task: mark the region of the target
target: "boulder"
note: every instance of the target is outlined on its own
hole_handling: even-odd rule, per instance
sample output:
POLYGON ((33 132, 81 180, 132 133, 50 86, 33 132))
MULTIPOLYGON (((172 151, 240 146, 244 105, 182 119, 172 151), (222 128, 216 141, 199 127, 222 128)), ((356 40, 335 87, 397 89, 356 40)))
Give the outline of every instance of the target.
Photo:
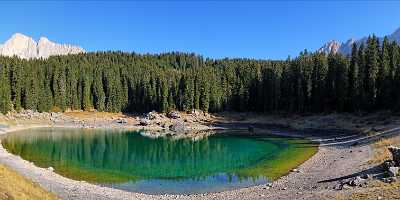
POLYGON ((149 120, 153 120, 157 119, 158 115, 155 111, 151 111, 153 112, 149 112, 147 115, 147 117, 149 120))
POLYGON ((387 172, 388 172, 389 177, 396 177, 399 173, 399 167, 390 167, 387 172))
POLYGON ((173 112, 168 113, 168 117, 173 119, 177 119, 181 117, 179 112, 175 111, 171 111, 173 112))
POLYGON ((196 117, 201 115, 202 113, 202 111, 201 110, 193 109, 188 113, 196 117))
POLYGON ((343 183, 338 183, 340 184, 335 185, 333 189, 336 190, 342 190, 343 188, 343 183))
POLYGON ((370 179, 373 177, 369 174, 362 174, 360 177, 363 179, 370 179))
POLYGON ((58 113, 52 112, 50 114, 51 117, 58 117, 60 115, 58 113))
POLYGON ((170 131, 177 132, 184 132, 186 128, 184 122, 182 122, 180 121, 175 123, 169 127, 170 131))
POLYGON ((146 126, 150 125, 150 121, 146 119, 141 119, 139 122, 140 125, 142 126, 146 126))
POLYGON ((250 133, 254 133, 254 126, 250 125, 248 126, 248 130, 250 133))
POLYGON ((389 177, 388 180, 389 183, 392 183, 397 182, 397 178, 395 177, 389 177))
POLYGON ((120 124, 126 124, 127 122, 128 121, 124 118, 119 118, 121 119, 117 119, 116 122, 120 124))
POLYGON ((390 177, 386 178, 382 178, 382 181, 385 183, 392 183, 397 181, 397 178, 395 177, 390 177))
POLYGON ((299 172, 301 172, 299 169, 295 168, 296 169, 292 169, 291 172, 301 173, 299 172))
POLYGON ((359 176, 357 176, 349 180, 348 185, 355 187, 356 186, 362 186, 366 183, 367 179, 364 179, 359 176))
POLYGON ((385 171, 388 171, 390 167, 395 167, 396 165, 396 163, 392 160, 388 160, 384 162, 383 165, 385 171))
POLYGON ((387 149, 391 152, 393 159, 394 163, 395 161, 396 166, 400 166, 400 149, 399 147, 391 146, 387 149))

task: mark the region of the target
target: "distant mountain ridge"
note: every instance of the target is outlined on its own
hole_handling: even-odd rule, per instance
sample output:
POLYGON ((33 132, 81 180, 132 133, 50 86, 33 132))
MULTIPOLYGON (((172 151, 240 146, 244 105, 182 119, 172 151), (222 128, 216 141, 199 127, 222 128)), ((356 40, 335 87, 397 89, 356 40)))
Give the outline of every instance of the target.
MULTIPOLYGON (((351 50, 354 43, 356 43, 358 47, 359 46, 363 43, 365 44, 368 38, 369 37, 364 37, 362 38, 357 40, 353 39, 348 39, 345 43, 341 43, 335 40, 332 40, 326 43, 319 49, 318 48, 318 52, 323 52, 327 54, 332 53, 330 52, 336 53, 340 53, 344 55, 348 55, 351 54, 351 50)), ((387 35, 389 41, 394 41, 400 44, 400 29, 399 27, 396 31, 389 35, 387 35)), ((382 42, 384 37, 380 37, 378 39, 382 42)))
POLYGON ((37 43, 33 38, 32 38, 20 33, 16 33, 8 40, 4 44, 0 44, 0 55, 7 56, 16 56, 23 59, 32 59, 43 58, 45 59, 51 56, 56 55, 63 55, 72 54, 85 53, 85 51, 82 47, 66 44, 59 44, 51 41, 45 37, 41 37, 37 43))

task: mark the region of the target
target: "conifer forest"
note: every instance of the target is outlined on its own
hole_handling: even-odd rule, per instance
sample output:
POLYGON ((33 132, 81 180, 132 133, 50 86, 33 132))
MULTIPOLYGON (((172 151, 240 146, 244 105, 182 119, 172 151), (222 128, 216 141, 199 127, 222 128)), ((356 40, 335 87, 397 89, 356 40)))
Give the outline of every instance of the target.
POLYGON ((378 110, 387 110, 395 112, 400 111, 400 46, 386 38, 381 42, 374 36, 370 36, 365 44, 354 45, 351 55, 312 53, 305 50, 299 56, 285 60, 260 60, 240 58, 236 59, 209 59, 195 54, 175 52, 160 54, 142 54, 115 52, 101 52, 62 56, 53 56, 47 59, 38 59, 26 60, 15 57, 0 57, 0 111, 4 113, 28 109, 40 111, 88 110, 95 109, 99 111, 134 113, 154 110, 162 112, 173 110, 187 111, 193 109, 200 109, 207 112, 234 111, 244 112, 285 113, 356 112, 370 112, 378 110))

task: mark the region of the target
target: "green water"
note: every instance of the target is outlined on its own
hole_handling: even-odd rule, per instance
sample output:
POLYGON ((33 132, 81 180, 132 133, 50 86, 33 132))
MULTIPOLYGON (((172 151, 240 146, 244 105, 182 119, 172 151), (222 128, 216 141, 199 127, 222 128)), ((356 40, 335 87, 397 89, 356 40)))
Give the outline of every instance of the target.
POLYGON ((267 136, 244 136, 238 132, 226 132, 207 137, 199 140, 185 139, 178 140, 168 137, 151 138, 144 136, 142 131, 130 131, 47 128, 45 129, 30 129, 9 134, 2 141, 3 146, 10 152, 36 164, 41 167, 53 167, 56 173, 75 180, 83 180, 105 186, 127 190, 154 194, 167 193, 174 194, 212 192, 256 185, 266 183, 283 175, 291 169, 310 157, 316 152, 316 147, 304 140, 267 136))

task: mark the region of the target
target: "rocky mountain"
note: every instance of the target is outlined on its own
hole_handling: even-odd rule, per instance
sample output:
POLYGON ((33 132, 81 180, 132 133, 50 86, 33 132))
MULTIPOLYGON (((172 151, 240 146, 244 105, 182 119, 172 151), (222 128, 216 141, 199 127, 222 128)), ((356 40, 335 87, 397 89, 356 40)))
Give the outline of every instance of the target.
POLYGON ((331 53, 329 52, 337 53, 337 52, 339 49, 341 45, 338 41, 334 40, 332 40, 328 42, 321 47, 318 51, 319 52, 331 53))
POLYGON ((83 48, 76 46, 64 44, 59 44, 55 43, 44 37, 41 37, 37 43, 33 38, 27 36, 20 33, 16 33, 8 40, 4 44, 0 45, 0 55, 7 56, 17 56, 24 59, 47 58, 53 55, 62 55, 84 53, 85 51, 83 48))
MULTIPOLYGON (((364 37, 362 38, 357 40, 353 39, 348 39, 345 43, 341 43, 335 40, 332 40, 323 45, 319 50, 318 48, 318 52, 323 52, 327 54, 331 52, 336 53, 340 53, 344 55, 348 55, 351 54, 352 45, 355 43, 359 46, 363 43, 365 44, 367 40, 368 37, 364 37)), ((399 45, 400 43, 400 28, 393 33, 387 36, 390 42, 391 41, 396 41, 399 45)), ((378 39, 382 42, 384 37, 382 37, 378 39)))

